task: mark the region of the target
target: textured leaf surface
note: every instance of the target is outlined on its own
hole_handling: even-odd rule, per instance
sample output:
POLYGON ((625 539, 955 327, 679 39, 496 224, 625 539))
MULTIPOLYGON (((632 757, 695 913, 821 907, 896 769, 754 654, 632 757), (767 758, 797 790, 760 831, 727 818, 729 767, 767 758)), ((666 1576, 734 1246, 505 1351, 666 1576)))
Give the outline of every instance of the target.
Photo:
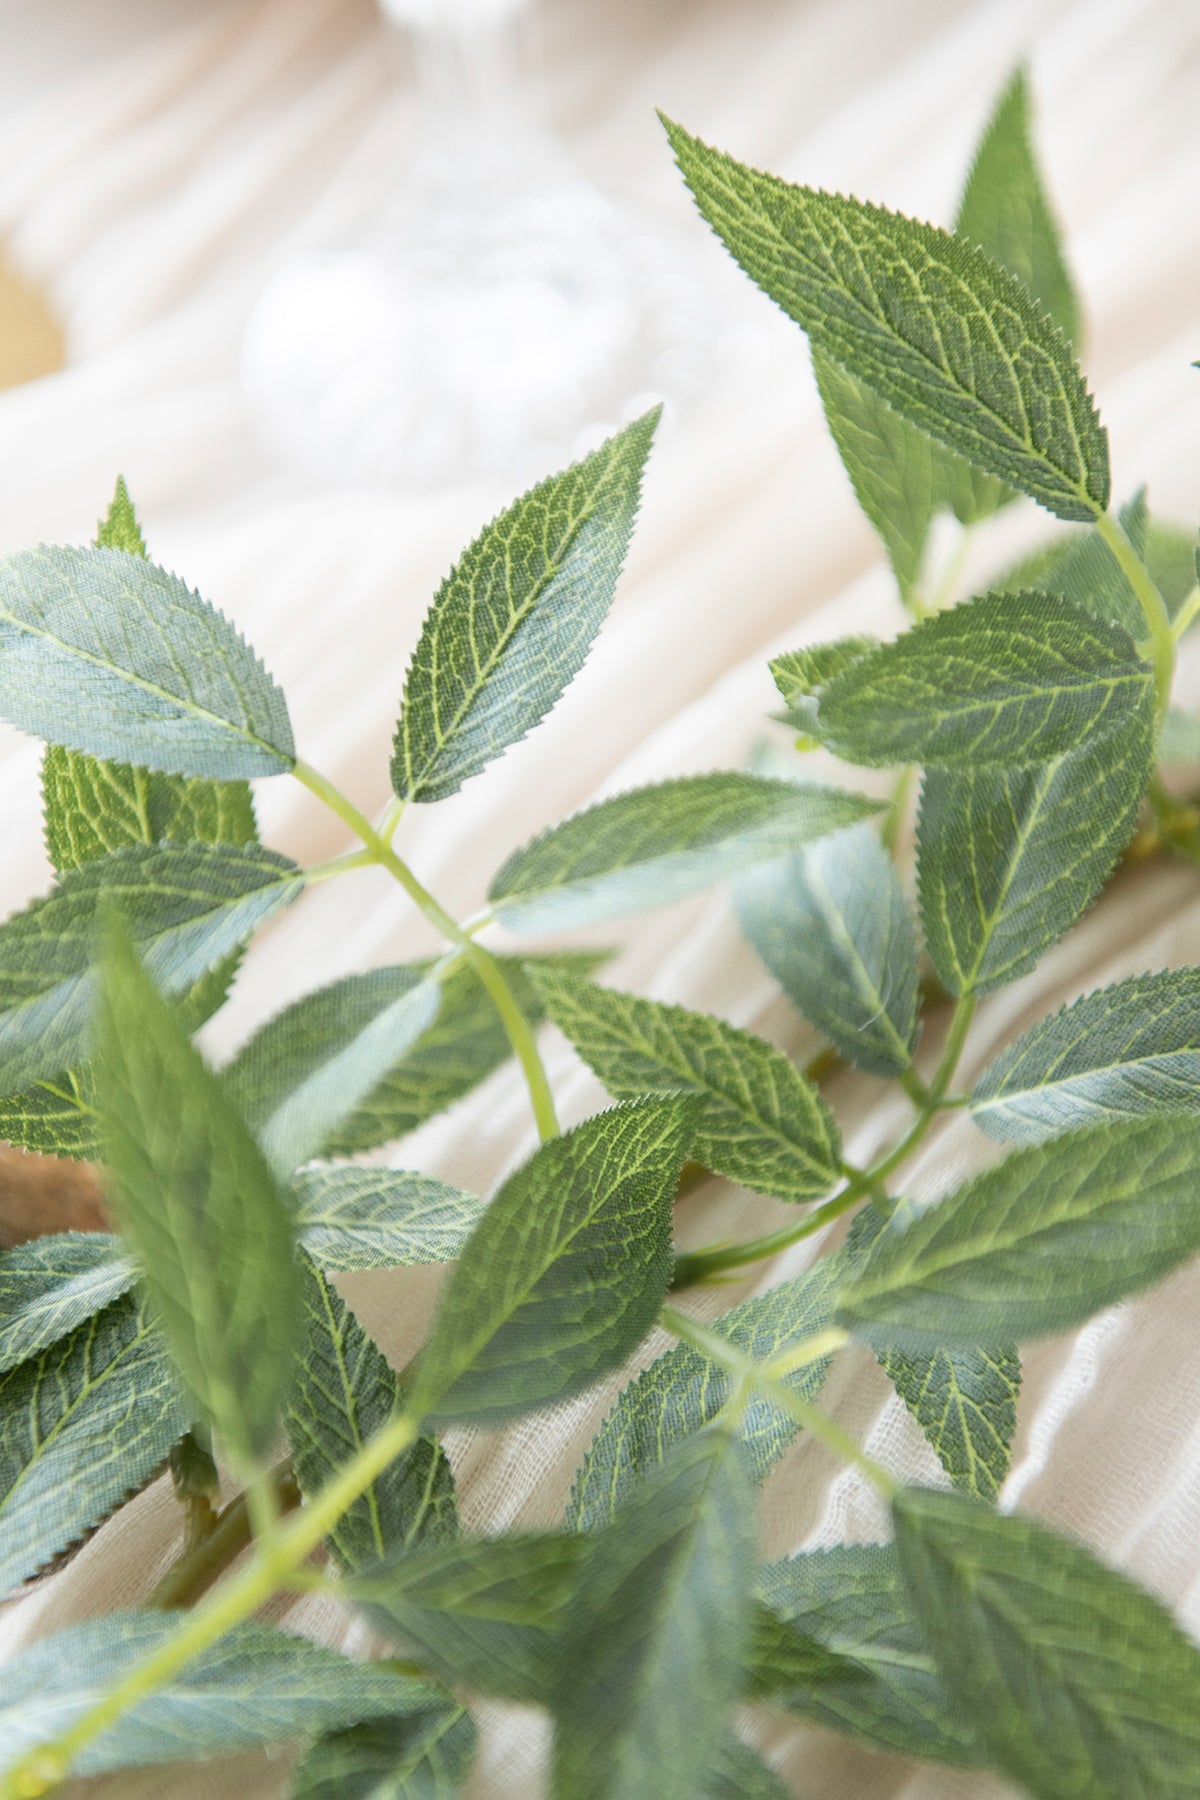
POLYGON ((553 1790, 556 1800, 605 1800, 652 1793, 660 1800, 692 1800, 716 1751, 741 1684, 749 1623, 749 1590, 754 1558, 754 1510, 736 1441, 715 1427, 680 1446, 629 1495, 611 1524, 585 1541, 552 1708, 556 1720, 553 1790))
MULTIPOLYGON (((286 1421, 293 1462, 302 1493, 311 1498, 359 1453, 370 1438, 403 1408, 401 1383, 381 1352, 328 1281, 305 1257, 301 1262, 305 1336, 286 1421)), ((354 1570, 428 1539, 455 1535, 458 1526, 453 1479, 446 1455, 435 1441, 423 1437, 389 1465, 364 1494, 354 1501, 326 1538, 341 1565, 354 1570)))
POLYGON ((468 1776, 474 1757, 476 1731, 464 1708, 449 1700, 397 1719, 382 1719, 325 1737, 311 1749, 296 1772, 290 1792, 291 1800, 455 1800, 468 1776))
POLYGON ((312 1168, 299 1173, 294 1182, 296 1227, 305 1249, 322 1270, 339 1271, 453 1261, 486 1210, 484 1201, 431 1177, 408 1172, 371 1168, 312 1168))
POLYGON ((972 1179, 945 1200, 884 1230, 842 1291, 837 1318, 877 1348, 925 1352, 943 1348, 1003 1344, 1069 1328, 1109 1305, 1164 1278, 1175 1266, 1200 1250, 1200 1213, 1194 1203, 1200 1164, 1200 1119, 1153 1119, 1097 1127, 1020 1151, 972 1179))
POLYGON ((251 1466, 268 1454, 289 1385, 301 1322, 291 1211, 256 1144, 215 1074, 208 1070, 121 931, 108 931, 101 973, 97 1073, 111 1207, 136 1256, 166 1332, 176 1364, 203 1416, 215 1426, 234 1461, 251 1466))
POLYGON ((82 1323, 127 1291, 135 1280, 135 1270, 116 1239, 103 1233, 65 1233, 38 1238, 0 1255, 0 1372, 8 1369, 62 1339, 82 1323))
POLYGON ((957 1497, 913 1489, 899 1495, 893 1506, 900 1563, 946 1682, 963 1714, 975 1726, 990 1758, 1037 1800, 1087 1795, 1089 1800, 1186 1800, 1200 1787, 1200 1717, 1194 1700, 1200 1684, 1200 1655, 1157 1601, 1100 1563, 1082 1546, 1056 1536, 1034 1521, 993 1511, 957 1497))
POLYGON ((699 1098, 688 1149, 691 1158, 718 1174, 784 1200, 799 1202, 821 1197, 840 1177, 840 1138, 831 1113, 815 1089, 782 1053, 755 1036, 710 1016, 545 972, 535 978, 548 1014, 616 1099, 633 1099, 649 1093, 687 1092, 699 1098))
POLYGON ((616 796, 569 817, 511 855, 493 879, 488 894, 502 923, 517 931, 567 928, 670 903, 730 875, 750 864, 792 853, 803 844, 880 811, 878 803, 835 789, 729 772, 683 778, 616 796))
POLYGON ((443 583, 426 618, 408 675, 391 767, 392 785, 400 798, 425 802, 446 798, 540 722, 582 666, 611 603, 636 515, 642 471, 660 411, 657 407, 608 440, 584 460, 539 484, 486 527, 443 583))
POLYGON ((418 969, 398 966, 347 977, 302 997, 259 1029, 221 1073, 226 1092, 254 1131, 271 1166, 286 1175, 314 1156, 421 1036, 437 1016, 439 985, 418 969))
POLYGON ((980 1349, 941 1349, 923 1354, 881 1353, 879 1361, 955 1485, 961 1491, 992 1502, 1009 1471, 1022 1369, 1017 1351, 1010 1347, 992 1351, 980 1349))
POLYGON ((1078 748, 1096 735, 1116 730, 1143 711, 1153 690, 1153 675, 1125 631, 1051 596, 1030 591, 985 595, 923 621, 893 641, 852 662, 821 688, 815 732, 827 747, 848 760, 875 766, 914 762, 930 766, 973 767, 1038 763, 1078 748))
MULTIPOLYGON (((72 1334, 0 1377, 0 1592, 6 1594, 84 1536, 147 1481, 188 1426, 189 1416, 159 1333, 136 1296, 126 1295, 80 1326, 72 1334)), ((6 1668, 5 1698, 9 1694, 13 1669, 6 1668)))
MULTIPOLYGON (((214 1756, 303 1737, 378 1716, 422 1715, 444 1702, 435 1690, 382 1664, 360 1664, 305 1639, 287 1635, 263 1623, 240 1623, 148 1696, 134 1703, 118 1722, 82 1750, 74 1767, 80 1775, 96 1775, 123 1768, 214 1756)), ((0 1708, 0 1774, 35 1746, 56 1738, 90 1710, 112 1686, 176 1634, 185 1615, 146 1611, 111 1613, 54 1633, 7 1664, 0 1708)))
POLYGON ((1026 492, 1064 519, 1088 520, 1107 508, 1110 488, 1107 438, 1066 341, 1018 278, 962 238, 859 201, 793 185, 740 164, 667 122, 667 131, 684 176, 704 217, 749 276, 809 334, 814 347, 861 379, 907 419, 980 467, 1026 492))
POLYGON ((873 827, 863 826, 816 843, 797 856, 750 871, 736 880, 733 893, 742 929, 761 960, 802 1014, 854 1065, 885 1078, 909 1067, 917 1036, 918 951, 912 919, 893 860, 883 848, 873 827))
MULTIPOLYGON (((1043 576, 1030 584, 1056 596, 1061 596, 1104 622, 1116 622, 1137 642, 1146 636, 1146 624, 1141 602, 1104 540, 1092 528, 1071 538, 1043 576)), ((1118 519, 1138 558, 1145 557, 1149 525, 1144 488, 1121 508, 1118 519)))
POLYGON ((171 994, 184 994, 260 925, 301 891, 303 879, 293 862, 255 845, 241 849, 161 845, 127 848, 65 876, 58 888, 0 926, 0 1089, 11 1094, 82 1060, 89 1051, 93 961, 99 912, 108 907, 124 916, 154 981, 171 994))
POLYGON ((612 1108, 544 1145, 504 1184, 487 1209, 449 1278, 430 1338, 421 1356, 412 1402, 413 1410, 446 1421, 494 1424, 581 1391, 630 1354, 652 1326, 671 1274, 670 1208, 690 1132, 691 1100, 644 1100, 612 1108))
POLYGON ((760 1603, 756 1619, 750 1698, 766 1701, 831 1728, 903 1754, 969 1766, 983 1760, 967 1718, 951 1696, 924 1641, 919 1615, 905 1588, 893 1546, 861 1544, 811 1552, 768 1565, 758 1573, 760 1603))
POLYGON ((1155 1114, 1184 1114, 1200 1111, 1200 969, 1182 968, 1138 976, 1086 996, 1037 1024, 1004 1051, 978 1081, 971 1102, 972 1117, 983 1130, 995 1138, 1035 1143, 1084 1126, 1155 1114))
POLYGON ((100 547, 118 550, 145 558, 149 553, 124 478, 117 476, 113 498, 104 518, 98 522, 95 544, 100 547))
POLYGON ((1129 839, 1152 765, 1152 723, 1149 708, 1126 727, 1065 756, 1027 770, 927 771, 923 781, 918 830, 918 894, 927 948, 939 978, 951 993, 988 992, 1026 973, 1090 905, 1129 839))
POLYGON ((698 1800, 790 1800, 790 1792, 757 1753, 728 1732, 718 1745, 715 1755, 703 1777, 698 1792, 698 1800))
POLYGON ((0 714, 19 729, 70 748, 183 775, 234 778, 283 773, 295 763, 294 745, 284 697, 230 622, 174 575, 123 550, 44 547, 5 558, 0 572, 0 714))
MULTIPOLYGON (((588 1532, 609 1522, 616 1508, 680 1441, 693 1436, 714 1420, 733 1393, 730 1377, 693 1347, 680 1342, 662 1355, 625 1388, 595 1435, 577 1475, 567 1511, 571 1528, 588 1532)), ((842 1257, 834 1254, 767 1293, 744 1302, 714 1321, 711 1328, 752 1359, 764 1363, 829 1326, 844 1268, 842 1257)), ((794 1420, 756 1391, 748 1397, 738 1425, 750 1475, 763 1479, 799 1429, 794 1420)), ((796 1370, 782 1379, 802 1399, 816 1399, 830 1364, 825 1358, 796 1370)))
POLYGON ((788 719, 798 728, 808 730, 817 719, 817 701, 821 688, 844 668, 877 647, 879 640, 862 636, 853 636, 785 653, 773 659, 769 665, 774 680, 788 707, 788 719))

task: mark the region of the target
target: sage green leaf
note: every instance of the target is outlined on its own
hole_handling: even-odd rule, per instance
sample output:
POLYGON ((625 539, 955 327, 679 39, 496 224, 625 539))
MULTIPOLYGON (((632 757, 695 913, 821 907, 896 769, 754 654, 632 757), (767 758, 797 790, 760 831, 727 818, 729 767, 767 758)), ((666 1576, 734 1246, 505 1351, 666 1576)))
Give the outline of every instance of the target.
MULTIPOLYGON (((189 1415, 159 1333, 137 1295, 127 1294, 80 1325, 69 1335, 0 1377, 0 1595, 9 1593, 89 1533, 150 1479, 189 1424, 189 1415)), ((13 1668, 6 1668, 5 1701, 12 1692, 13 1668)), ((7 1750, 9 1737, 0 1729, 0 1743, 7 1750)))
POLYGON ((449 1697, 423 1711, 364 1724, 321 1738, 304 1758, 296 1772, 290 1792, 291 1800, 454 1800, 469 1775, 475 1752, 475 1729, 468 1713, 449 1697))
POLYGON ((1137 718, 1153 695, 1154 675, 1123 628, 1102 622, 1070 603, 1034 592, 987 594, 923 621, 898 638, 851 663, 821 688, 815 731, 822 743, 843 758, 875 767, 916 761, 927 766, 972 767, 1031 765, 1068 752, 1137 718))
MULTIPOLYGON (((381 1663, 359 1663, 311 1641, 254 1621, 239 1623, 123 1712, 119 1719, 80 1751, 71 1772, 84 1776, 185 1759, 210 1757, 301 1738, 375 1717, 421 1716, 446 1703, 436 1690, 381 1663)), ((28 1752, 63 1735, 125 1677, 174 1638, 187 1614, 155 1611, 112 1612, 54 1633, 6 1664, 4 1692, 0 1705, 0 1775, 11 1768, 28 1752)))
POLYGON ((419 1174, 375 1168, 315 1167, 300 1172, 295 1179, 295 1224, 303 1246, 321 1270, 340 1271, 454 1261, 487 1208, 482 1200, 438 1180, 419 1174))
POLYGON ((250 1469, 269 1453, 289 1386, 300 1329, 300 1297, 291 1211, 252 1135, 141 964, 129 939, 113 920, 106 931, 99 994, 97 1082, 112 1211, 134 1252, 183 1379, 202 1416, 213 1424, 234 1462, 250 1469))
POLYGON ((917 1611, 905 1588, 893 1545, 860 1544, 810 1552, 768 1565, 759 1571, 749 1699, 764 1701, 880 1747, 907 1755, 969 1766, 984 1760, 971 1726, 944 1683, 925 1641, 917 1611))
POLYGON ((733 772, 721 772, 679 779, 618 795, 568 817, 511 855, 492 880, 488 895, 501 922, 518 932, 563 929, 669 904, 753 864, 791 853, 805 843, 880 811, 879 803, 836 789, 733 772))
MULTIPOLYGON (((715 1420, 733 1393, 732 1378, 691 1346, 680 1342, 656 1359, 624 1389, 599 1428, 575 1478, 566 1516, 572 1529, 589 1532, 609 1523, 615 1510, 662 1461, 673 1445, 698 1433, 715 1420)), ((743 1302, 713 1322, 711 1328, 756 1362, 765 1363, 828 1327, 845 1270, 842 1257, 835 1253, 762 1295, 743 1302)), ((762 1480, 800 1429, 795 1421, 756 1391, 748 1396, 738 1424, 750 1476, 762 1480)), ((781 1380, 804 1401, 817 1398, 830 1365, 826 1357, 795 1370, 781 1380)))
POLYGON ((970 1105, 974 1121, 992 1137, 1034 1143, 1086 1126, 1152 1114, 1183 1114, 1200 1111, 1200 969, 1184 968, 1137 976, 1090 994, 1039 1022, 1003 1052, 977 1082, 970 1105))
POLYGON ((1061 1800, 1068 1794, 1095 1800, 1190 1800, 1200 1786, 1200 1717, 1194 1700, 1200 1684, 1200 1655, 1158 1601, 1098 1561, 1084 1546, 1059 1537, 1031 1519, 1002 1514, 957 1496, 910 1488, 893 1501, 897 1548, 906 1583, 919 1610, 928 1640, 961 1715, 975 1727, 990 1759, 1036 1800, 1061 1800))
POLYGON ((704 1774, 698 1792, 699 1800, 790 1800, 790 1791, 766 1764, 760 1755, 729 1732, 719 1741, 715 1755, 704 1774))
POLYGON ((98 916, 108 906, 125 917, 153 979, 171 994, 187 994, 197 980, 303 889, 302 873, 289 860, 261 847, 131 846, 64 876, 58 887, 0 926, 0 1092, 19 1093, 34 1081, 81 1062, 90 1052, 92 972, 98 916))
MULTIPOLYGON (((1107 545, 1096 530, 1090 529, 1074 537, 1041 584, 1047 593, 1063 597, 1105 622, 1115 622, 1136 642, 1145 638, 1148 627, 1140 600, 1107 545)), ((1144 487, 1120 511, 1118 519, 1137 556, 1144 559, 1149 525, 1144 487)))
POLYGON ((799 728, 815 723, 817 716, 817 701, 821 689, 834 675, 878 646, 878 640, 863 636, 854 636, 785 653, 768 664, 774 680, 787 705, 790 720, 799 728))
POLYGON ((1148 706, 1125 726, 1062 757, 1028 769, 929 770, 923 780, 918 829, 918 895, 927 948, 941 982, 952 993, 989 992, 1026 973, 1091 904, 1128 842, 1152 768, 1153 710, 1148 706))
POLYGON ((0 1371, 10 1369, 65 1337, 78 1326, 131 1288, 137 1274, 116 1238, 102 1233, 66 1233, 40 1237, 0 1254, 0 1371))
POLYGON ((693 1800, 720 1743, 741 1686, 750 1621, 749 1605, 754 1553, 754 1509, 737 1442, 721 1429, 712 1428, 678 1446, 627 1497, 610 1525, 584 1541, 552 1706, 556 1723, 552 1791, 556 1800, 616 1800, 616 1796, 655 1795, 657 1800, 693 1800))
POLYGON ((587 1120, 573 1131, 548 1141, 506 1181, 488 1207, 450 1275, 428 1342, 420 1358, 411 1401, 413 1412, 442 1421, 494 1425, 582 1391, 631 1353, 652 1326, 671 1280, 671 1203, 689 1139, 695 1102, 686 1098, 626 1103, 587 1120))
POLYGON ((284 697, 234 626, 176 576, 120 549, 40 547, 0 560, 0 715, 21 730, 74 749, 179 774, 231 779, 285 772, 295 764, 294 744, 284 697))
MULTIPOLYGON (((457 964, 442 983, 440 1004, 435 1019, 415 1043, 321 1146, 322 1156, 348 1156, 400 1138, 463 1097, 512 1056, 511 1044, 493 1001, 469 962, 457 964)), ((608 952, 582 951, 549 957, 497 958, 509 986, 529 1023, 537 1023, 542 1015, 541 1003, 524 969, 545 966, 587 976, 605 960, 608 952)))
POLYGON ((148 557, 147 546, 123 476, 118 475, 112 500, 104 518, 98 522, 95 543, 99 547, 123 551, 144 558, 148 557))
MULTIPOLYGON (((332 1286, 302 1254, 301 1283, 305 1322, 303 1345, 287 1414, 287 1428, 295 1471, 302 1493, 309 1499, 362 1452, 368 1440, 403 1408, 400 1380, 332 1286)), ((347 1509, 325 1538, 339 1563, 351 1571, 427 1540, 457 1535, 457 1515, 453 1477, 445 1453, 433 1439, 421 1438, 391 1464, 347 1509)))
POLYGON ((1021 1376, 1020 1356, 1012 1346, 994 1350, 954 1348, 921 1353, 881 1352, 879 1361, 957 1489, 986 1501, 994 1501, 1009 1470, 1021 1376))
POLYGON ((285 1176, 318 1153, 329 1138, 427 1029, 437 1014, 439 985, 420 970, 397 965, 347 977, 302 997, 262 1026, 242 1047, 221 1075, 227 1094, 254 1131, 271 1166, 285 1176))
POLYGON ((1158 747, 1158 757, 1164 763, 1200 763, 1200 717, 1175 706, 1170 706, 1167 711, 1159 736, 1158 747))
POLYGON ((1066 519, 1089 521, 1107 508, 1110 489, 1107 437, 1065 338, 1016 276, 964 239, 857 200, 796 186, 741 165, 664 120, 676 157, 702 214, 749 276, 809 334, 814 347, 864 382, 914 425, 1066 519))
POLYGON ((708 1015, 671 1006, 543 970, 534 977, 547 1012, 615 1099, 634 1099, 643 1094, 681 1092, 698 1096, 688 1154, 709 1170, 784 1201, 801 1202, 820 1197, 838 1181, 841 1171, 840 1138, 834 1118, 818 1092, 782 1053, 759 1038, 708 1015))
POLYGON ((579 671, 608 612, 628 546, 638 504, 642 472, 661 410, 658 406, 608 440, 584 460, 539 484, 495 519, 470 546, 440 588, 425 621, 408 674, 391 765, 392 786, 401 799, 430 803, 447 797, 538 724, 579 671))
POLYGON ((733 895, 742 929, 758 956, 802 1014, 854 1065, 876 1075, 891 1077, 910 1067, 917 1037, 918 952, 912 919, 893 859, 885 852, 873 827, 862 826, 819 842, 794 857, 752 870, 735 880, 733 895))
POLYGON ((540 1536, 509 1535, 483 1540, 466 1539, 418 1548, 348 1584, 375 1625, 448 1683, 518 1701, 545 1704, 552 1690, 563 1652, 563 1636, 585 1540, 577 1536, 548 1534, 540 1536))
POLYGON ((895 1219, 882 1231, 841 1292, 837 1319, 876 1348, 909 1352, 1003 1344, 1071 1328, 1105 1307, 1162 1279, 1200 1248, 1200 1215, 1193 1201, 1200 1167, 1200 1119, 1153 1118, 1093 1128, 1016 1152, 915 1217, 895 1219))

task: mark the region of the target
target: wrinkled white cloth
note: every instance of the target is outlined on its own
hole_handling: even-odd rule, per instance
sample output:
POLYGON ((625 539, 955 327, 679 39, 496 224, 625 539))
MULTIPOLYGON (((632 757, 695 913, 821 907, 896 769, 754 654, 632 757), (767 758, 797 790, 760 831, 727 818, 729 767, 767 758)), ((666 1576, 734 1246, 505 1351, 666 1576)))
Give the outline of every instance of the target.
MULTIPOLYGON (((0 10, 0 228, 13 258, 45 283, 70 332, 64 373, 0 396, 0 549, 87 538, 123 470, 157 559, 179 570, 237 621, 286 689, 301 751, 372 812, 386 799, 389 743, 406 659, 437 579, 508 493, 501 481, 427 495, 326 489, 278 465, 260 444, 238 382, 238 351, 250 307, 272 271, 298 250, 353 242, 404 176, 412 96, 369 0, 3 0, 0 10)), ((1188 523, 1200 488, 1197 187, 1200 26, 1189 0, 820 0, 544 1, 536 56, 548 117, 593 179, 701 236, 653 115, 655 105, 755 164, 946 221, 974 138, 1008 69, 1028 56, 1038 107, 1038 137, 1090 320, 1086 364, 1111 432, 1117 496, 1148 480, 1155 509, 1188 523)), ((774 701, 765 657, 805 639, 895 626, 891 582, 825 435, 801 335, 731 271, 713 241, 696 250, 741 347, 733 371, 661 435, 616 609, 587 667, 545 726, 447 804, 409 815, 398 843, 445 905, 467 915, 505 853, 542 825, 602 792, 676 773, 744 763, 774 701)), ((1200 1626, 1200 1267, 1074 1334, 1030 1349, 1006 1500, 1082 1536, 1200 1626)), ((1077 993, 1135 971, 1200 960, 1200 872, 1160 865, 1126 876, 1035 973, 982 1006, 966 1054, 968 1075, 1023 1026, 1077 993)), ((386 878, 372 871, 319 887, 263 935, 207 1043, 220 1056, 286 1000, 340 973, 427 953, 430 934, 386 878)), ((591 938, 623 946, 611 980, 753 1026, 800 1055, 810 1040, 739 938, 726 897, 719 892, 591 938)), ((621 1383, 500 1436, 456 1433, 452 1445, 467 1523, 482 1530, 555 1524, 583 1449, 621 1383)), ((0 1658, 72 1619, 136 1602, 178 1548, 177 1509, 161 1481, 95 1537, 70 1567, 0 1614, 0 1658)), ((1007 1791, 993 1780, 879 1757, 834 1735, 759 1717, 747 1725, 798 1800, 993 1800, 1007 1791)), ((535 1143, 525 1093, 511 1069, 393 1155, 484 1193, 535 1143)), ((770 1553, 881 1532, 877 1499, 803 1437, 767 1483, 763 1543, 770 1553)), ((876 1458, 907 1479, 939 1479, 931 1454, 868 1355, 839 1358, 827 1401, 876 1458)), ((44 887, 35 744, 0 734, 0 901, 13 908, 44 887)), ((123 1800, 269 1800, 286 1792, 289 1757, 254 1756, 73 1787, 123 1800)), ((535 1714, 486 1707, 473 1800, 512 1800, 541 1793, 546 1730, 535 1714)), ((399 1361, 417 1348, 439 1286, 436 1270, 363 1275, 344 1284, 364 1322, 399 1361)), ((257 785, 264 840, 305 861, 348 847, 337 823, 287 779, 257 785)), ((785 1209, 713 1182, 681 1209, 685 1244, 770 1230, 785 1209)), ((894 1138, 905 1112, 877 1081, 841 1073, 828 1088, 858 1162, 894 1138)), ((911 1192, 943 1192, 994 1151, 959 1117, 925 1147, 904 1178, 911 1192)), ((978 531, 962 591, 1052 526, 1024 505, 978 531)), ((708 1317, 803 1266, 823 1248, 813 1241, 692 1303, 708 1317)), ((549 1042, 552 1074, 568 1121, 603 1103, 561 1042, 549 1042)), ((326 1599, 291 1607, 288 1622, 353 1649, 364 1635, 326 1599)))

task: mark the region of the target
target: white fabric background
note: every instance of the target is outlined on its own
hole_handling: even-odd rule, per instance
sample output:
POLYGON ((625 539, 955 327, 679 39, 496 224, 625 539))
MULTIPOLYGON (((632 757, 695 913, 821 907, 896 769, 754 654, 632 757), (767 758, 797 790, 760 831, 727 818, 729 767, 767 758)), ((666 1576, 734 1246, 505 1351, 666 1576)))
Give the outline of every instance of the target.
MULTIPOLYGON (((352 241, 403 173, 413 103, 368 0, 4 0, 0 7, 0 228, 15 259, 46 283, 68 325, 71 360, 64 373, 0 397, 0 550, 89 537, 119 469, 127 476, 153 550, 234 617, 287 689, 301 750, 373 812, 386 796, 388 747, 404 665, 429 596, 457 550, 510 494, 502 481, 415 499, 396 492, 328 491, 277 466, 260 446, 237 383, 237 351, 248 310, 271 270, 298 249, 352 241)), ((1030 57, 1043 153, 1091 320, 1087 364, 1112 435, 1117 495, 1148 479, 1154 506, 1184 522, 1194 517, 1200 458, 1197 328, 1200 22, 1190 0, 915 0, 901 8, 881 0, 545 0, 537 57, 548 114, 590 176, 700 235, 652 115, 655 104, 756 164, 946 220, 986 109, 1015 59, 1030 57)), ((399 846, 448 907, 469 913, 506 850, 563 811, 613 787, 744 760, 772 703, 769 650, 894 620, 890 580, 824 433, 800 336, 701 242, 702 265, 735 335, 734 371, 661 437, 615 615, 587 668, 545 727, 450 803, 405 820, 399 846)), ((1008 1499, 1084 1536, 1200 1626, 1200 1271, 1188 1270, 1144 1300, 1030 1352, 1008 1499)), ((1061 999, 1129 972, 1200 959, 1200 873, 1162 865, 1116 884, 1085 924, 1032 975, 981 1008, 966 1069, 1061 999)), ((367 872, 319 889, 272 927, 250 958, 210 1044, 221 1054, 285 1000, 338 973, 426 952, 428 932, 385 878, 367 872)), ((803 1052, 804 1032, 743 946, 720 893, 599 937, 627 946, 610 973, 617 983, 717 1012, 803 1052)), ((467 1521, 481 1529, 552 1524, 614 1381, 600 1394, 499 1438, 460 1436, 454 1445, 467 1521)), ((136 1601, 175 1551, 178 1518, 161 1482, 90 1543, 72 1567, 0 1615, 0 1656, 73 1618, 136 1601)), ((899 1762, 788 1721, 759 1737, 799 1800, 992 1800, 1005 1791, 989 1780, 899 1762)), ((403 1160, 484 1192, 532 1146, 521 1084, 509 1072, 403 1147, 403 1160)), ((878 1533, 877 1501, 803 1439, 769 1482, 763 1529, 769 1551, 878 1533)), ((869 1357, 841 1358, 827 1399, 876 1456, 907 1477, 936 1479, 932 1458, 869 1357)), ((15 907, 44 886, 34 744, 2 733, 0 903, 15 907)), ((82 1794, 259 1800, 285 1793, 287 1760, 248 1756, 220 1765, 74 1786, 82 1794)), ((359 1314, 398 1360, 416 1348, 438 1286, 435 1273, 360 1277, 349 1285, 359 1314)), ((474 1800, 536 1795, 542 1733, 532 1715, 490 1713, 474 1800)), ((314 860, 347 847, 336 823, 292 783, 259 784, 263 837, 298 858, 314 860)), ((784 1209, 713 1183, 682 1209, 679 1237, 688 1244, 771 1229, 784 1209)), ((829 1086, 856 1161, 889 1140, 904 1114, 875 1081, 844 1074, 829 1086)), ((905 1177, 911 1191, 943 1191, 990 1151, 960 1118, 933 1140, 905 1177)), ((964 587, 1049 526, 1023 507, 978 533, 964 587)), ((694 1303, 710 1315, 802 1266, 822 1246, 810 1243, 694 1303)), ((602 1102, 560 1043, 550 1043, 551 1068, 569 1120, 602 1102)), ((334 1642, 361 1642, 326 1602, 306 1602, 291 1618, 334 1642)))

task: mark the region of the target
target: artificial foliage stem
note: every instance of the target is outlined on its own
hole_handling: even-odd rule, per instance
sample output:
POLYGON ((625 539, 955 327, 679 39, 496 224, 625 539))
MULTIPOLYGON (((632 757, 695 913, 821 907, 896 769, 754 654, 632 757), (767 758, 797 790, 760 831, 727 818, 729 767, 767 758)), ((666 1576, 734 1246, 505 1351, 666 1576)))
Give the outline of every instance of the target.
MULTIPOLYGON (((242 1492, 218 1514, 204 1538, 186 1544, 183 1554, 172 1564, 145 1602, 151 1608, 166 1610, 178 1609, 194 1605, 250 1546, 253 1537, 248 1493, 242 1492)), ((290 1459, 286 1459, 271 1472, 277 1516, 294 1511, 301 1503, 301 1495, 290 1459)))
POLYGON ((1138 599, 1150 633, 1150 644, 1155 669, 1157 718, 1160 725, 1168 706, 1175 668, 1175 638, 1169 613, 1159 591, 1121 526, 1108 512, 1096 515, 1096 528, 1138 599))

